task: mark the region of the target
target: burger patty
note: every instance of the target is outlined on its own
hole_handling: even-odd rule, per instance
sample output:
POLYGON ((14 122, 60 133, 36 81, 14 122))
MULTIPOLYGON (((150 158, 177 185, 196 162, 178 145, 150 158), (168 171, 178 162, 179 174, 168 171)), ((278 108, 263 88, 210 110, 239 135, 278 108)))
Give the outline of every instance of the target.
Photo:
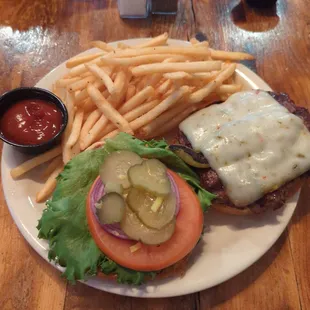
MULTIPOLYGON (((294 180, 285 184, 276 190, 265 195, 254 203, 246 207, 239 207, 233 204, 230 200, 218 175, 212 168, 208 168, 204 169, 195 169, 200 178, 201 185, 207 190, 217 195, 217 198, 213 200, 213 203, 223 204, 234 208, 241 209, 250 208, 253 213, 260 213, 268 209, 277 209, 283 206, 286 200, 290 197, 295 185, 294 180)), ((306 127, 310 132, 310 112, 305 108, 296 106, 286 93, 268 92, 274 99, 286 108, 291 113, 301 118, 306 127)), ((185 135, 180 130, 177 138, 179 143, 188 147, 193 148, 185 135)), ((300 179, 309 175, 308 172, 299 177, 300 179)))

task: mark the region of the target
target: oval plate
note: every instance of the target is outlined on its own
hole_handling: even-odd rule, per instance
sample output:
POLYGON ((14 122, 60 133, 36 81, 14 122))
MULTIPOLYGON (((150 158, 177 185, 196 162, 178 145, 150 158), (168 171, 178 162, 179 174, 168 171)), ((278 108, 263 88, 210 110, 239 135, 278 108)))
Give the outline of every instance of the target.
MULTIPOLYGON (((122 295, 140 297, 165 297, 183 295, 206 289, 219 284, 233 277, 247 268, 256 261, 274 244, 286 227, 295 209, 299 193, 288 201, 285 207, 275 212, 268 212, 262 215, 244 216, 236 216, 217 213, 211 210, 205 217, 206 230, 201 241, 195 249, 191 257, 190 266, 183 278, 171 278, 159 281, 154 281, 139 287, 134 287, 96 278, 91 279, 83 283, 101 290, 122 295)), ((44 240, 38 239, 36 226, 46 205, 35 203, 35 195, 41 185, 40 176, 40 167, 28 174, 26 178, 15 181, 10 177, 10 169, 26 160, 26 156, 19 153, 9 146, 4 144, 2 160, 2 181, 5 197, 11 214, 21 233, 38 254, 48 261, 48 243, 44 240)), ((257 89, 272 90, 265 82, 252 71, 242 65, 238 65, 236 73, 238 82, 242 84, 244 89, 257 89)), ((67 72, 64 62, 48 74, 37 83, 37 87, 51 89, 53 83, 67 72)), ((169 44, 185 46, 188 42, 170 39, 169 44)), ((130 45, 140 44, 144 39, 120 41, 130 45)), ((95 51, 98 49, 91 49, 81 54, 87 54, 95 51)), ((61 271, 61 266, 50 263, 61 271)), ((111 45, 115 45, 119 42, 115 42, 111 45)))

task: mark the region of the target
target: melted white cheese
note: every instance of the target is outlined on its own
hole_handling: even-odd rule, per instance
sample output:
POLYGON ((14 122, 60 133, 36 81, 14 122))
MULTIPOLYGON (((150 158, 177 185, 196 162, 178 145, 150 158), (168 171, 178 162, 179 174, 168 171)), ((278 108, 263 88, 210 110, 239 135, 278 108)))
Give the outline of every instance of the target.
POLYGON ((218 174, 224 186, 231 201, 237 206, 244 206, 254 202, 268 192, 275 190, 282 185, 306 172, 310 167, 310 134, 300 118, 291 113, 271 97, 268 93, 256 91, 247 91, 234 94, 225 103, 213 105, 197 112, 182 122, 179 127, 186 136, 195 150, 202 152, 211 166, 218 174))

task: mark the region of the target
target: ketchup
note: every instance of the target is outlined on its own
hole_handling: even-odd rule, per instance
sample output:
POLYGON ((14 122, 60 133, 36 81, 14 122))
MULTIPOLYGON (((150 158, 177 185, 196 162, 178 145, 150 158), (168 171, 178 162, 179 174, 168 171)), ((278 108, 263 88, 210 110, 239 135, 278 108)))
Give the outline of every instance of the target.
POLYGON ((0 131, 4 137, 12 142, 25 145, 28 144, 34 145, 46 142, 55 136, 60 131, 62 124, 62 112, 53 103, 37 99, 27 99, 15 103, 6 111, 4 113, 0 120, 0 131))

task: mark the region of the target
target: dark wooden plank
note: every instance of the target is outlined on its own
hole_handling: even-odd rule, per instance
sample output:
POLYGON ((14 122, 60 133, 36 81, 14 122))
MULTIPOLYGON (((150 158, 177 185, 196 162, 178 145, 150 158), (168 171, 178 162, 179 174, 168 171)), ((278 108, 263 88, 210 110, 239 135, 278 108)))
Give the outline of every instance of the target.
POLYGON ((310 216, 310 182, 307 182, 303 189, 301 193, 299 202, 291 223, 290 228, 290 233, 289 237, 294 264, 295 270, 302 308, 305 309, 309 308, 310 302, 310 272, 309 267, 310 243, 309 238, 310 216))
POLYGON ((114 310, 114 309, 121 310, 181 310, 196 309, 197 295, 198 294, 193 294, 184 296, 171 298, 149 299, 134 298, 115 295, 93 289, 82 284, 79 283, 74 286, 68 286, 65 306, 64 310, 75 309, 84 309, 91 310, 95 309, 114 310))

